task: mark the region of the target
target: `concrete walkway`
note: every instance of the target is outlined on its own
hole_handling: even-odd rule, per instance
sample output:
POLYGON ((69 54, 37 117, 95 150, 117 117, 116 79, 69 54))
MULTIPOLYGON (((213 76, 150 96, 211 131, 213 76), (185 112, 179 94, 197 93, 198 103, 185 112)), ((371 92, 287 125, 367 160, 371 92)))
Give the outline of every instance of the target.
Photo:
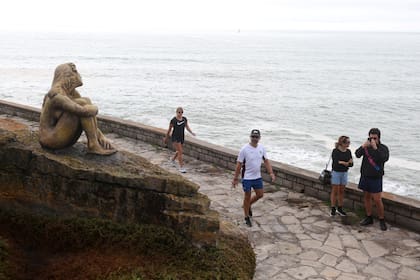
MULTIPOLYGON (((200 185, 200 191, 212 199, 211 207, 220 213, 221 218, 235 224, 248 235, 257 257, 255 280, 280 279, 338 279, 342 280, 369 279, 405 279, 420 280, 420 235, 391 225, 386 232, 381 231, 377 220, 373 226, 366 227, 343 225, 340 217, 329 217, 329 206, 319 200, 281 188, 279 191, 269 192, 275 188, 265 185, 268 191, 262 199, 253 206, 253 227, 249 228, 244 224, 242 207, 243 192, 240 185, 235 189, 231 189, 232 172, 185 156, 187 172, 183 176, 200 185)), ((142 142, 126 138, 121 138, 117 135, 107 135, 119 148, 135 153, 171 172, 179 171, 169 163, 171 151, 142 142)))
MULTIPOLYGON (((329 217, 329 206, 323 202, 283 188, 278 189, 265 183, 266 191, 265 196, 253 206, 253 227, 249 228, 244 224, 242 206, 243 192, 240 185, 235 189, 231 189, 232 172, 185 156, 187 172, 183 176, 200 185, 200 191, 212 200, 211 207, 220 213, 220 218, 238 226, 239 229, 247 235, 256 253, 257 265, 254 280, 281 279, 337 279, 342 280, 373 279, 397 279, 420 280, 420 235, 391 225, 386 233, 380 230, 378 222, 366 228, 355 225, 344 225, 339 217, 329 217)), ((119 149, 135 153, 171 172, 180 173, 169 162, 171 151, 142 142, 112 134, 107 135, 119 149)), ((33 129, 37 129, 37 124, 16 118, 19 121, 30 125, 33 129)))

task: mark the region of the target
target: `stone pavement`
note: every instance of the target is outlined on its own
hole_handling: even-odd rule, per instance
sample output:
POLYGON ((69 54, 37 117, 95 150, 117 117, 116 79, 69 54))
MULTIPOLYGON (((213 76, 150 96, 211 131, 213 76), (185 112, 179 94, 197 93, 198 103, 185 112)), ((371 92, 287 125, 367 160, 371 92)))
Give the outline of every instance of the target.
MULTIPOLYGON (((236 225, 248 235, 257 257, 257 265, 254 280, 279 279, 352 279, 401 279, 420 280, 420 234, 415 233, 390 225, 385 233, 379 229, 379 224, 376 220, 374 225, 364 228, 357 225, 344 225, 339 217, 329 217, 329 208, 324 202, 286 189, 278 188, 265 184, 268 191, 252 208, 254 213, 252 229, 246 226, 243 219, 242 203, 243 193, 240 185, 235 189, 231 188, 233 172, 185 156, 187 172, 183 176, 200 185, 200 191, 210 198, 212 208, 220 213, 220 218, 236 225)), ((113 135, 107 135, 119 148, 136 153, 167 170, 173 172, 179 171, 169 163, 171 151, 142 142, 113 135)))
MULTIPOLYGON (((390 225, 388 231, 384 232, 379 229, 379 224, 376 220, 374 225, 365 228, 357 225, 344 225, 341 217, 329 217, 329 208, 323 201, 265 183, 266 192, 263 198, 253 206, 253 227, 249 228, 244 224, 242 206, 243 192, 240 185, 235 189, 230 188, 233 172, 185 156, 187 172, 183 176, 200 185, 200 192, 207 195, 211 201, 211 207, 220 213, 220 219, 236 225, 240 231, 247 235, 256 253, 257 264, 254 280, 283 279, 328 279, 347 280, 370 279, 374 280, 385 279, 397 279, 420 280, 420 234, 390 225)), ((169 163, 170 150, 113 134, 107 135, 119 149, 135 153, 171 172, 179 171, 169 163)), ((37 130, 37 124, 15 117, 19 121, 27 124, 37 130)))
MULTIPOLYGON (((387 232, 380 231, 378 221, 366 228, 355 225, 344 225, 340 217, 329 217, 329 207, 322 201, 282 188, 275 187, 265 184, 267 191, 262 199, 253 205, 253 228, 244 225, 242 205, 243 192, 240 185, 235 189, 230 188, 233 172, 185 156, 187 172, 183 176, 200 185, 200 192, 210 197, 212 208, 220 213, 220 218, 236 225, 247 234, 256 254, 257 262, 255 280, 279 279, 337 279, 341 280, 368 279, 376 280, 383 279, 397 279, 420 280, 420 234, 390 225, 387 232)), ((173 153, 169 150, 131 139, 109 134, 108 137, 121 149, 135 153, 171 172, 178 172, 177 168, 170 165, 169 158, 173 153)))

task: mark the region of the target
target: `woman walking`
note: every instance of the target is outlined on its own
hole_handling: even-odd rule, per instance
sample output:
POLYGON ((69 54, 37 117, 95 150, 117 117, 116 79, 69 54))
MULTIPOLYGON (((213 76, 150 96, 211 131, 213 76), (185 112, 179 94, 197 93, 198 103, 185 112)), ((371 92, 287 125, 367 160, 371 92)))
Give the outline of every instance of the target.
POLYGON ((342 216, 347 216, 343 208, 344 193, 345 187, 348 181, 348 169, 353 166, 353 163, 351 151, 348 148, 350 144, 350 139, 346 136, 340 136, 332 152, 332 166, 331 187, 332 187, 330 199, 331 199, 331 211, 330 215, 335 217, 336 213, 342 216), (336 208, 336 203, 338 200, 338 208, 336 208))
POLYGON ((194 137, 195 135, 190 128, 188 122, 187 118, 183 116, 183 108, 179 106, 176 110, 176 116, 171 119, 167 133, 164 139, 164 143, 166 144, 168 140, 169 136, 172 130, 171 140, 174 147, 176 151, 174 155, 170 158, 171 163, 175 166, 175 160, 178 159, 180 169, 178 170, 182 173, 186 173, 186 169, 184 168, 183 157, 183 146, 185 135, 185 127, 194 137))

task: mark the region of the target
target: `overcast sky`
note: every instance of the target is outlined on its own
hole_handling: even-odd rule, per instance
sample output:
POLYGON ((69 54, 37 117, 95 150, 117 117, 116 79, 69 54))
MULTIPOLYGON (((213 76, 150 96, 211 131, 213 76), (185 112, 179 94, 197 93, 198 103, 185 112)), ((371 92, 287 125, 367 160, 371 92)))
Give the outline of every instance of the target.
POLYGON ((314 30, 377 31, 409 31, 420 32, 420 0, 113 0, 6 0, 1 2, 0 11, 0 30, 7 31, 56 31, 89 32, 93 31, 108 32, 135 32, 186 31, 249 30, 314 30))

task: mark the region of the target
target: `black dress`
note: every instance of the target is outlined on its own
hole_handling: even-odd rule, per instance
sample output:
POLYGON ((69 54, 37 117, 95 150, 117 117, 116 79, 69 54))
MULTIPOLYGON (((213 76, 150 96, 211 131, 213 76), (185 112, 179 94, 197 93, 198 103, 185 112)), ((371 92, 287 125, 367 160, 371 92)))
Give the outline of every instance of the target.
POLYGON ((173 130, 171 138, 171 141, 183 144, 184 142, 185 134, 184 134, 186 123, 187 125, 187 118, 183 116, 181 121, 174 117, 171 121, 172 127, 173 125, 173 130))

